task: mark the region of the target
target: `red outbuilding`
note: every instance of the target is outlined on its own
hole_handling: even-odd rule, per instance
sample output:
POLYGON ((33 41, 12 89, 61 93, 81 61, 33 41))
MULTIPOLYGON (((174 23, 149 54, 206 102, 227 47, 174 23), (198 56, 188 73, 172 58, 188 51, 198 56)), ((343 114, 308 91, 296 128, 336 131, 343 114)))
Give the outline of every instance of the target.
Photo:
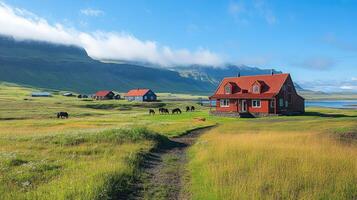
POLYGON ((115 95, 113 91, 103 90, 101 91, 99 91, 94 94, 93 98, 97 100, 106 100, 113 99, 115 95))
POLYGON ((212 114, 238 116, 249 113, 254 116, 261 116, 283 114, 304 113, 304 99, 300 96, 297 93, 292 80, 290 74, 270 74, 272 75, 267 75, 245 76, 224 78, 218 87, 214 95, 210 96, 210 101, 216 101, 215 110, 211 112, 212 114))

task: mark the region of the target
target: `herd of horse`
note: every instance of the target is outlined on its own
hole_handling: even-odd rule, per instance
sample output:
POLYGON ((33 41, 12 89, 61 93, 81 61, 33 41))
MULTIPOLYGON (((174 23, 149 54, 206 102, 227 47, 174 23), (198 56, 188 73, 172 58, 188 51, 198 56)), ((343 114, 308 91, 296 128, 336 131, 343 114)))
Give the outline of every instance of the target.
MULTIPOLYGON (((169 109, 165 108, 159 108, 159 114, 170 114, 169 109)), ((177 108, 173 109, 172 109, 171 113, 174 114, 180 114, 182 113, 181 109, 177 108)), ((186 106, 186 112, 191 112, 195 111, 195 107, 193 106, 186 106)), ((149 115, 155 115, 155 110, 153 109, 149 109, 149 115)))
MULTIPOLYGON (((63 118, 67 119, 69 118, 69 114, 66 112, 58 112, 57 114, 57 118, 58 118, 65 119, 63 118)), ((170 114, 170 113, 169 109, 165 108, 159 108, 159 113, 162 114, 170 114)), ((181 109, 177 108, 173 109, 171 111, 172 114, 180 114, 182 113, 181 109)), ((195 111, 195 107, 193 106, 186 106, 186 112, 191 112, 195 111)), ((153 109, 149 109, 149 115, 155 115, 155 110, 153 109)))

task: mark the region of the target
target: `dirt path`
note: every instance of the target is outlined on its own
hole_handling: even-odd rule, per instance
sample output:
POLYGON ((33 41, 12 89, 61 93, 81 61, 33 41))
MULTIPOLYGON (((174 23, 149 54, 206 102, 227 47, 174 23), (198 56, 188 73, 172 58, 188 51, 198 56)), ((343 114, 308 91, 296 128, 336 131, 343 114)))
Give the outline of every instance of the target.
POLYGON ((186 152, 187 148, 193 145, 199 135, 211 128, 212 127, 206 127, 208 128, 196 129, 182 136, 174 138, 170 138, 169 144, 164 146, 149 154, 144 161, 143 165, 144 171, 140 188, 139 191, 133 199, 154 199, 185 200, 190 198, 187 192, 182 191, 185 180, 189 180, 187 174, 185 171, 185 166, 188 160, 186 152))

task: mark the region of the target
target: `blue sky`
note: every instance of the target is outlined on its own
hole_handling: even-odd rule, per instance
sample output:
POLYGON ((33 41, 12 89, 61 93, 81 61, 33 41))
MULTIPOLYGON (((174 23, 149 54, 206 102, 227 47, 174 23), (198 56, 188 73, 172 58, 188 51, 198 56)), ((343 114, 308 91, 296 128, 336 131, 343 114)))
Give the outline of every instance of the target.
MULTIPOLYGON (((281 0, 223 1, 197 0, 165 1, 153 0, 149 1, 85 0, 70 1, 32 0, 7 0, 2 2, 17 15, 24 18, 29 18, 38 25, 38 21, 45 20, 49 27, 60 25, 59 31, 66 32, 58 37, 48 38, 49 42, 58 39, 62 43, 76 43, 77 37, 81 38, 81 44, 93 57, 113 59, 135 59, 162 64, 218 64, 225 63, 244 64, 264 68, 273 68, 291 73, 295 80, 307 88, 326 91, 357 91, 357 1, 343 0, 285 1, 281 0), (116 49, 121 46, 124 50, 116 49), (74 40, 72 34, 76 35, 74 40), (20 9, 20 13, 15 9, 20 9)), ((33 35, 47 33, 46 31, 31 34, 30 36, 14 31, 15 27, 4 32, 23 38, 29 37, 34 40, 33 35)))

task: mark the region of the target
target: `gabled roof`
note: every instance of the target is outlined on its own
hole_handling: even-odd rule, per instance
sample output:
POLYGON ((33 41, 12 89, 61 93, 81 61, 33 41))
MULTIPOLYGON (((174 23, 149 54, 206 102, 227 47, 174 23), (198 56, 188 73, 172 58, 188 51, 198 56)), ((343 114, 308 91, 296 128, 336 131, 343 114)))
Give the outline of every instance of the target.
POLYGON ((215 93, 211 98, 222 98, 226 97, 239 98, 271 98, 279 93, 280 90, 283 85, 287 79, 290 75, 288 74, 276 74, 272 75, 264 75, 248 76, 234 77, 224 78, 217 89, 215 93), (258 83, 263 84, 266 86, 266 90, 263 92, 259 94, 246 93, 242 93, 242 89, 243 90, 251 91, 251 86, 256 82, 260 82, 258 83), (236 84, 241 90, 238 92, 233 94, 227 95, 225 95, 224 89, 224 85, 231 82, 232 82, 236 84))
POLYGON ((125 96, 143 96, 148 92, 151 90, 149 89, 133 89, 129 91, 125 96))
POLYGON ((111 93, 112 93, 112 91, 106 90, 101 90, 103 91, 99 91, 95 93, 95 96, 105 97, 106 96, 111 93))

